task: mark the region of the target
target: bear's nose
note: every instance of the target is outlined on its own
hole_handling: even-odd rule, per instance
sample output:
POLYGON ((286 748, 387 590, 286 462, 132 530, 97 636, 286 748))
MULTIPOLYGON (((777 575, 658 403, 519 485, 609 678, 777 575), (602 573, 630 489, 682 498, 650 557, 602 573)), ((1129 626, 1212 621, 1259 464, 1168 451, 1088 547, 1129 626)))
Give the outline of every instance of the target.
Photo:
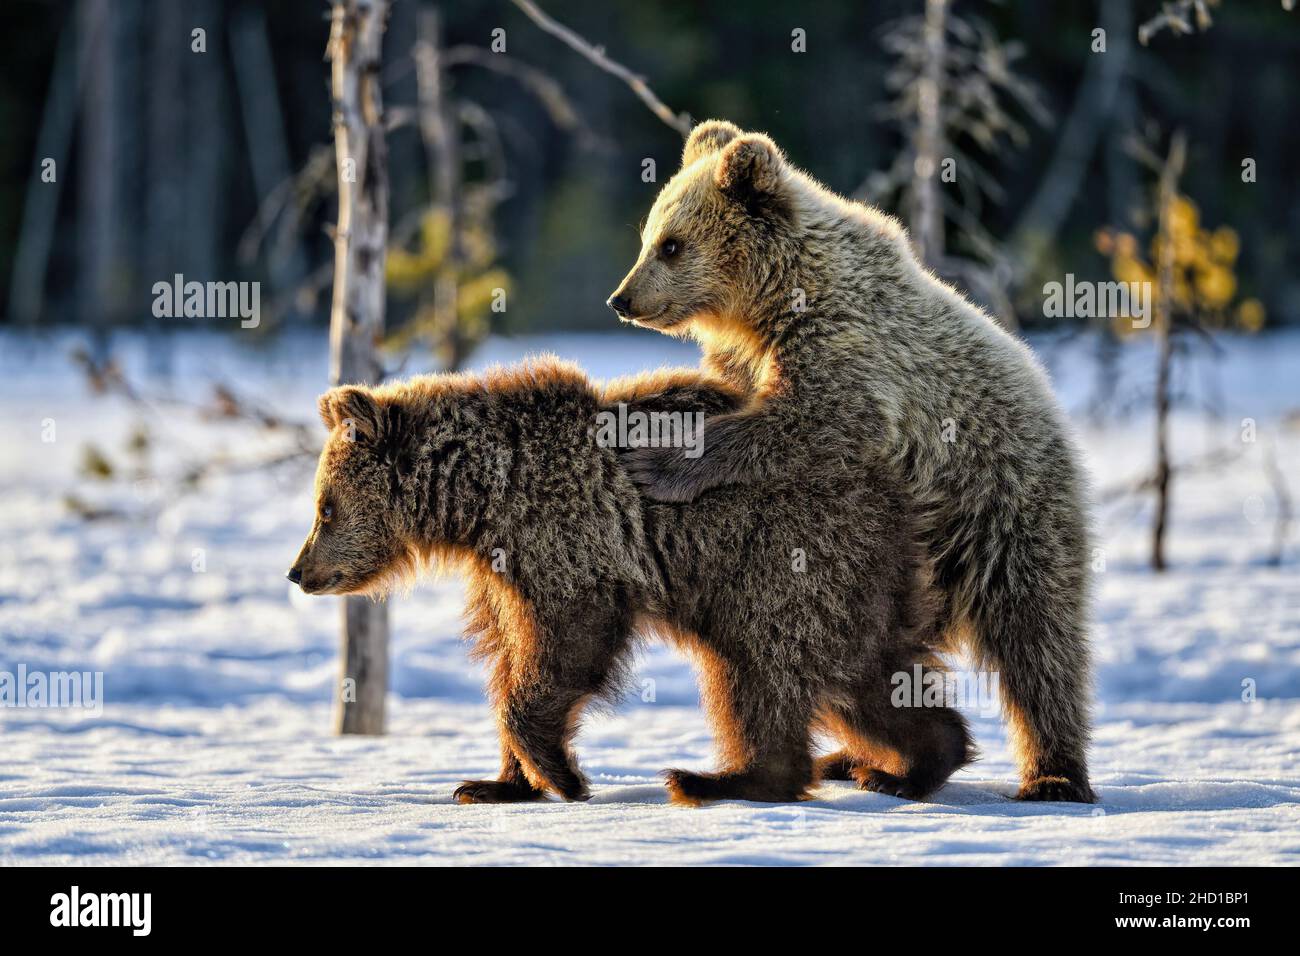
POLYGON ((621 295, 614 295, 609 298, 606 304, 620 316, 627 316, 630 311, 630 302, 627 296, 621 295))
POLYGON ((291 583, 300 584, 302 577, 302 572, 297 566, 288 570, 286 577, 291 583))

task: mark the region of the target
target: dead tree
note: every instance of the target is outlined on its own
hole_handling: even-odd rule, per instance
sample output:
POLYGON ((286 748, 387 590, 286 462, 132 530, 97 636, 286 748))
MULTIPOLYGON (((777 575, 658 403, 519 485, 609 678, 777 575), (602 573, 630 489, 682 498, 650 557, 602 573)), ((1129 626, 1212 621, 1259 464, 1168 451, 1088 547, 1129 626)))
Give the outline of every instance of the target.
POLYGON ((1014 327, 1015 317, 1008 293, 1012 268, 1002 244, 982 226, 984 201, 1003 202, 1003 194, 995 179, 969 151, 970 146, 992 159, 1004 153, 1004 144, 1024 145, 1029 133, 1017 116, 1022 114, 1041 126, 1051 121, 1035 87, 1017 74, 1013 64, 1024 53, 1020 44, 1002 41, 981 19, 956 17, 947 0, 925 0, 923 13, 902 18, 888 28, 881 43, 895 61, 885 78, 892 97, 882 113, 899 127, 904 143, 890 169, 873 172, 855 193, 856 197, 901 210, 920 258, 940 275, 958 281, 993 311, 1000 322, 1014 327), (967 249, 958 254, 948 247, 947 225, 967 249), (945 182, 956 185, 956 196, 945 195, 945 182))
MULTIPOLYGON (((281 104, 276 85, 273 56, 267 32, 266 16, 259 7, 240 9, 229 27, 229 42, 234 75, 247 142, 259 144, 248 155, 254 183, 259 199, 259 218, 278 184, 290 176, 291 170, 281 104)), ((271 249, 266 261, 273 294, 281 294, 287 289, 297 286, 305 269, 299 246, 295 243, 271 249)), ((270 222, 262 222, 259 227, 265 232, 270 230, 270 222)))
POLYGON ((1155 400, 1156 406, 1156 462, 1155 483, 1156 507, 1152 536, 1152 567, 1157 571, 1165 570, 1164 542, 1168 519, 1171 475, 1168 444, 1170 400, 1170 383, 1173 349, 1174 303, 1174 244, 1172 240, 1171 218, 1179 180, 1185 163, 1186 151, 1186 137, 1180 132, 1174 135, 1160 174, 1158 189, 1158 231, 1160 236, 1155 313, 1156 332, 1158 337, 1158 358, 1155 400))
POLYGON ((942 158, 943 126, 940 103, 945 77, 947 0, 926 0, 924 19, 921 29, 922 65, 917 82, 914 139, 915 158, 912 165, 911 216, 912 233, 919 257, 923 262, 937 263, 943 254, 943 223, 937 179, 942 158))
MULTIPOLYGON (((330 332, 330 378, 332 384, 379 382, 383 375, 376 348, 383 334, 385 307, 384 273, 389 211, 386 145, 380 79, 382 44, 388 12, 388 0, 335 0, 326 57, 330 61, 338 196, 338 220, 335 235, 335 265, 330 332)), ((336 726, 338 733, 382 734, 388 681, 388 620, 386 603, 352 595, 342 600, 342 676, 336 726)))
POLYGON ((108 0, 81 0, 77 8, 80 50, 77 61, 84 72, 79 81, 83 94, 81 113, 78 212, 78 317, 80 324, 98 331, 97 347, 104 349, 105 322, 116 317, 118 300, 114 278, 120 205, 117 145, 121 133, 117 125, 119 114, 115 97, 117 64, 115 43, 117 22, 108 0))
POLYGON ((44 287, 54 239, 61 189, 69 168, 68 159, 85 72, 76 67, 79 19, 62 27, 52 67, 34 157, 31 187, 25 193, 21 226, 12 265, 7 313, 10 320, 16 323, 33 323, 46 311, 44 287), (44 159, 54 160, 54 177, 45 182, 42 176, 44 159))
POLYGON ((542 71, 498 52, 472 45, 445 46, 439 13, 433 8, 420 8, 415 15, 416 40, 410 59, 385 72, 385 82, 391 82, 413 67, 416 80, 416 105, 391 109, 388 130, 410 121, 417 124, 426 160, 429 204, 394 220, 389 247, 388 284, 396 296, 418 295, 419 303, 413 317, 385 340, 393 348, 403 348, 419 340, 429 341, 447 371, 458 371, 492 326, 486 313, 496 307, 509 286, 509 275, 498 266, 494 218, 496 206, 513 192, 499 121, 484 106, 453 91, 453 69, 480 67, 515 81, 541 104, 557 128, 573 134, 582 149, 600 148, 604 143, 585 126, 560 85, 542 71))
MULTIPOLYGON (((1037 273, 1056 236, 1064 225, 1086 179, 1088 168, 1098 144, 1106 133, 1122 144, 1123 138, 1114 135, 1116 122, 1114 108, 1128 73, 1132 52, 1129 37, 1132 21, 1131 0, 1100 0, 1100 25, 1110 39, 1107 52, 1091 55, 1066 119, 1060 126, 1052 156, 1031 198, 1024 206, 1010 234, 1009 246, 1014 250, 1012 285, 1018 285, 1037 273)), ((1124 164, 1112 162, 1112 171, 1128 169, 1127 160, 1120 148, 1115 158, 1123 157, 1124 164)))
MULTIPOLYGON (((499 52, 468 44, 447 46, 437 9, 422 6, 416 14, 416 38, 409 66, 415 68, 417 101, 414 108, 395 108, 389 124, 416 120, 425 154, 428 177, 429 208, 395 219, 389 253, 388 281, 396 295, 418 295, 420 302, 412 319, 389 336, 388 343, 399 348, 417 340, 429 340, 448 370, 458 370, 491 327, 485 313, 502 302, 510 276, 496 266, 494 210, 512 192, 501 131, 491 112, 453 89, 453 70, 479 67, 515 81, 540 103, 556 126, 574 135, 581 149, 608 149, 610 145, 587 129, 560 85, 543 71, 499 52)), ((516 3, 536 24, 624 82, 671 128, 683 135, 689 130, 689 118, 672 113, 639 77, 525 0, 516 3)), ((409 67, 404 61, 385 73, 389 83, 409 67)))
POLYGON ((434 301, 434 322, 445 338, 449 369, 455 370, 462 364, 468 353, 458 318, 458 288, 465 257, 462 223, 462 161, 460 153, 459 119, 447 94, 440 18, 435 8, 421 8, 418 14, 417 43, 414 54, 419 95, 419 128, 428 159, 430 175, 430 192, 433 209, 445 218, 448 235, 447 259, 435 278, 434 301))
MULTIPOLYGON (((186 96, 189 102, 207 104, 205 110, 186 110, 186 152, 182 200, 185 213, 184 244, 184 272, 200 276, 214 276, 222 256, 218 243, 227 206, 222 192, 225 157, 230 148, 224 114, 229 86, 224 70, 224 59, 218 50, 222 34, 212 30, 206 37, 208 53, 202 56, 183 55, 183 66, 186 96)), ((213 0, 192 0, 183 11, 197 23, 216 23, 221 7, 213 0)))

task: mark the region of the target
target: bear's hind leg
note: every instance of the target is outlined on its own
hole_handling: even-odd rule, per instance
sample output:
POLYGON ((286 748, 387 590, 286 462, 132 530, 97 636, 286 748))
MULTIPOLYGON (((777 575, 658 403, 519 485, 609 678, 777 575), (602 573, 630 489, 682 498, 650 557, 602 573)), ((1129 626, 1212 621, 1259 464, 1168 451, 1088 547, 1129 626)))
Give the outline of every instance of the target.
MULTIPOLYGON (((974 758, 974 747, 966 722, 959 712, 947 706, 897 707, 892 704, 890 677, 895 671, 912 675, 914 661, 897 660, 897 666, 888 665, 871 680, 863 682, 850 699, 840 699, 824 708, 820 720, 847 744, 845 750, 822 759, 830 770, 847 772, 847 777, 856 780, 861 788, 914 800, 922 799, 942 787, 952 774, 974 758)), ((840 776, 823 775, 823 779, 847 779, 840 776)), ((925 672, 932 673, 939 668, 926 667, 925 672)))
POLYGON ((812 767, 810 759, 796 760, 797 766, 785 760, 775 763, 770 755, 764 755, 747 768, 716 773, 700 773, 679 769, 671 769, 664 772, 667 788, 673 802, 685 805, 697 805, 712 800, 736 799, 758 802, 795 802, 806 798, 808 789, 812 782, 812 767))
POLYGON ((816 762, 816 777, 820 780, 840 780, 845 781, 854 779, 853 770, 863 762, 846 748, 836 752, 822 756, 816 762))
POLYGON ((684 805, 697 806, 708 801, 729 799, 776 803, 795 802, 805 799, 811 782, 811 769, 808 774, 775 771, 769 766, 757 766, 744 769, 714 773, 701 773, 680 769, 669 769, 663 773, 672 802, 684 805))
POLYGON ((702 646, 696 650, 702 678, 702 696, 709 711, 726 769, 718 773, 699 773, 677 769, 665 771, 667 788, 674 803, 697 805, 708 800, 737 799, 761 802, 791 802, 804 799, 815 778, 810 745, 811 706, 804 702, 802 689, 795 689, 753 660, 730 660, 702 646))
POLYGON ((1085 745, 1089 734, 1087 656, 1081 641, 1075 644, 1073 635, 1062 635, 1053 641, 1062 665, 1044 668, 1034 653, 1024 653, 1024 630, 1017 635, 1006 634, 1003 652, 997 658, 1003 704, 1023 778, 1016 799, 1038 801, 1096 802, 1089 782, 1085 745))
POLYGON ((1063 532, 1056 536, 1072 543, 1065 547, 1046 535, 1033 548, 1034 540, 1004 543, 1004 573, 991 579, 977 596, 971 611, 973 644, 983 666, 998 673, 1002 703, 1023 780, 1017 799, 1092 803, 1096 799, 1089 783, 1086 750, 1090 732, 1090 665, 1085 620, 1086 571, 1082 565, 1083 535, 1063 532))

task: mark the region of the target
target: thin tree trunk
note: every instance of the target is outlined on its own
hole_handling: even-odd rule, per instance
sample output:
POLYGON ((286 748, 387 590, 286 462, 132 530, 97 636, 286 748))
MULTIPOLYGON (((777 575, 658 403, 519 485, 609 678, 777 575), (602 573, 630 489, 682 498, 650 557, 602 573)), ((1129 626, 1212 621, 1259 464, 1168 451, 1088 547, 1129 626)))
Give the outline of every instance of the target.
MULTIPOLYGON (((1063 226, 1084 182, 1090 163, 1104 129, 1114 130, 1113 108, 1131 56, 1132 9, 1130 0, 1101 0, 1101 20, 1109 45, 1105 53, 1093 53, 1067 120, 1057 133, 1055 150, 1034 194, 1026 205, 1011 233, 1010 246, 1018 251, 1016 282, 1032 276, 1063 226)), ((1118 142, 1125 138, 1122 131, 1111 138, 1118 142)))
POLYGON ((1155 478, 1156 506, 1152 539, 1152 566, 1155 571, 1165 571, 1164 541, 1168 523, 1171 474, 1168 445, 1168 419, 1170 407, 1170 382, 1173 347, 1173 314, 1174 256, 1170 219, 1180 177, 1185 161, 1185 136, 1179 131, 1172 138, 1169 152, 1160 176, 1158 193, 1159 215, 1159 253, 1157 267, 1156 331, 1159 339, 1156 391, 1156 465, 1155 478))
POLYGON ((178 144, 185 140, 184 98, 177 95, 184 87, 183 57, 189 54, 189 34, 187 18, 179 4, 163 4, 154 14, 155 29, 151 38, 150 80, 148 89, 147 166, 149 185, 145 205, 146 253, 146 276, 151 282, 163 279, 170 281, 176 265, 174 243, 181 230, 182 180, 185 171, 180 169, 178 144))
MULTIPOLYGON (((183 50, 183 68, 185 76, 187 102, 204 106, 186 110, 186 167, 183 177, 183 198, 185 255, 183 273, 189 278, 205 281, 215 280, 222 265, 219 247, 226 203, 223 194, 224 159, 228 146, 225 106, 228 98, 228 88, 221 55, 219 30, 208 29, 206 36, 206 53, 191 53, 188 44, 183 50)), ((220 11, 214 0, 193 0, 185 8, 186 20, 199 25, 219 22, 220 11)))
MULTIPOLYGON (((380 78, 382 42, 388 11, 388 0, 336 0, 332 9, 332 23, 327 55, 330 60, 339 203, 330 335, 331 383, 378 383, 383 373, 375 350, 383 332, 385 304, 384 274, 388 224, 388 177, 380 78)), ((386 602, 353 596, 342 600, 342 676, 336 726, 338 733, 383 734, 388 676, 388 622, 386 602)))
POLYGON ((7 317, 14 323, 32 323, 51 312, 45 301, 45 281, 57 222, 59 201, 64 181, 70 168, 68 160, 83 75, 75 67, 79 29, 68 22, 61 29, 40 126, 29 187, 25 194, 19 239, 12 266, 7 317), (44 159, 55 161, 55 179, 50 183, 42 179, 44 159))
MULTIPOLYGON (((251 144, 249 158, 258 197, 258 215, 262 216, 267 196, 292 173, 280 100, 277 89, 273 57, 268 39, 265 14, 256 6, 237 13, 229 30, 231 50, 247 142, 251 144)), ((297 242, 284 251, 276 244, 269 245, 270 253, 267 263, 273 294, 279 295, 298 286, 305 269, 297 242)), ((262 222, 263 234, 270 234, 270 222, 262 222)))
MULTIPOLYGON (((184 56, 197 56, 189 52, 190 32, 188 13, 178 4, 161 4, 151 13, 152 35, 147 49, 146 117, 143 151, 146 184, 142 204, 143 273, 147 287, 160 280, 170 281, 181 267, 176 238, 184 233, 185 159, 179 144, 185 142, 185 96, 177 94, 184 90, 184 56)), ((169 334, 170 319, 151 317, 147 336, 150 368, 155 375, 170 376, 173 371, 173 339, 169 334)))
POLYGON ((144 202, 152 184, 147 182, 143 143, 144 138, 143 81, 148 75, 147 46, 140 41, 146 34, 146 23, 151 23, 151 13, 145 9, 148 0, 116 0, 111 4, 114 29, 111 35, 115 75, 116 141, 114 163, 116 182, 113 188, 117 204, 115 246, 112 262, 113 318, 114 325, 133 314, 130 299, 132 290, 142 287, 151 288, 155 279, 141 274, 144 202))
POLYGON ((116 22, 108 0, 82 0, 78 8, 79 64, 84 73, 80 84, 83 91, 80 135, 78 209, 78 268, 79 272, 77 313, 80 325, 96 330, 96 349, 104 349, 107 326, 115 316, 114 260, 117 248, 117 119, 114 35, 116 22))
POLYGON ((942 111, 945 77, 947 0, 927 0, 923 36, 924 62, 918 90, 917 119, 913 176, 911 228, 918 255, 925 264, 937 265, 943 256, 944 246, 942 210, 938 187, 939 168, 944 137, 942 111))
POLYGON ((418 42, 415 55, 419 102, 419 127, 425 148, 430 177, 430 196, 435 210, 445 217, 448 234, 447 254, 434 283, 434 324, 444 337, 443 347, 451 371, 463 363, 467 352, 458 315, 458 286, 464 263, 463 224, 459 122, 446 88, 447 76, 442 60, 441 22, 436 8, 424 7, 418 13, 418 42))

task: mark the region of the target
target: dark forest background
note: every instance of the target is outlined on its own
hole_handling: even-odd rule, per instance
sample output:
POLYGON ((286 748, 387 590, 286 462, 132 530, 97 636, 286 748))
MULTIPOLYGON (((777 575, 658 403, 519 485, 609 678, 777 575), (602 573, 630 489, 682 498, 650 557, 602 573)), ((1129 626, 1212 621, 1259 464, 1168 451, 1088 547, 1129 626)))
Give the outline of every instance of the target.
MULTIPOLYGON (((229 0, 4 0, 0 92, 0 306, 4 323, 109 327, 151 323, 152 284, 181 272, 188 279, 261 281, 264 332, 284 325, 327 323, 334 173, 325 48, 329 25, 325 2, 229 0), (57 160, 57 186, 41 182, 41 160, 57 160), (190 49, 194 28, 206 30, 206 53, 190 49)), ((1005 110, 1025 136, 1001 135, 981 150, 977 130, 966 144, 991 186, 974 215, 1001 257, 1017 262, 1033 247, 1032 268, 1011 278, 1008 293, 1019 325, 1042 325, 1042 284, 1066 274, 1105 280, 1113 273, 1097 234, 1106 227, 1149 234, 1152 178, 1128 148, 1134 135, 1185 130, 1189 151, 1179 190, 1196 204, 1204 223, 1232 228, 1240 240, 1235 279, 1241 295, 1261 301, 1268 326, 1300 319, 1300 108, 1300 17, 1275 0, 1230 0, 1212 7, 1214 24, 1188 34, 1164 28, 1139 45, 1137 28, 1162 10, 1159 0, 955 2, 951 13, 982 22, 1013 59, 1014 76, 1032 86, 1042 114, 1009 100, 1005 110), (1032 228, 1046 194, 1064 189, 1064 216, 1044 237, 1032 228), (1120 57, 1113 93, 1092 98, 1103 57, 1120 57), (1096 27, 1107 26, 1107 52, 1092 52, 1096 27), (1256 160, 1257 182, 1242 182, 1244 158, 1256 160), (1078 123, 1097 131, 1074 149, 1078 123)), ((462 58, 445 71, 446 91, 461 106, 464 188, 472 200, 463 224, 473 253, 461 265, 463 284, 508 285, 510 308, 477 318, 499 331, 613 327, 604 300, 637 254, 637 225, 676 166, 682 137, 653 114, 623 85, 534 24, 508 0, 398 1, 384 47, 394 248, 407 250, 391 265, 389 328, 397 334, 420 320, 422 284, 439 269, 438 220, 425 215, 436 191, 416 118, 421 96, 412 57, 422 8, 438 11, 441 48, 462 58), (519 76, 481 66, 499 28, 519 76), (642 181, 647 157, 657 164, 657 182, 642 181)), ((672 110, 767 131, 803 166, 838 192, 853 193, 891 168, 907 143, 907 118, 886 115, 895 96, 888 79, 904 52, 889 40, 900 19, 924 13, 924 0, 709 3, 544 1, 544 10, 644 78, 672 110), (791 51, 795 29, 806 31, 807 53, 791 51)), ((950 246, 977 259, 989 250, 970 246, 954 224, 950 246)))

